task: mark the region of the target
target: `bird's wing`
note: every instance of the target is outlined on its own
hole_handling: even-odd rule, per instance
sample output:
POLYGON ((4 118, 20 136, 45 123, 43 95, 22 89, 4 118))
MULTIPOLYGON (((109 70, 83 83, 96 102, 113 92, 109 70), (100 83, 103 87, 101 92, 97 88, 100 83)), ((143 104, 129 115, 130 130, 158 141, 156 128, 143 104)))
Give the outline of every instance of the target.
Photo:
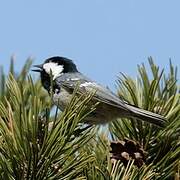
POLYGON ((128 110, 129 112, 129 108, 127 107, 125 102, 121 100, 112 92, 107 88, 104 87, 97 83, 90 80, 84 76, 80 74, 80 75, 65 77, 61 78, 57 78, 56 83, 57 83, 61 86, 67 89, 74 90, 77 85, 79 86, 78 88, 78 92, 81 93, 88 93, 95 92, 95 95, 92 97, 95 99, 100 102, 102 102, 115 107, 123 109, 127 111, 128 110))

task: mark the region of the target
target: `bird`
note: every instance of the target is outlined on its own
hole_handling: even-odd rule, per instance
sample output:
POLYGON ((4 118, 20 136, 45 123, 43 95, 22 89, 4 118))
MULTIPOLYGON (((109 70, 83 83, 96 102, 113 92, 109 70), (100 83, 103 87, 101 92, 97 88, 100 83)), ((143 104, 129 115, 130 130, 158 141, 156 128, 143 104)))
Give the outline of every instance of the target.
POLYGON ((164 127, 165 121, 165 117, 160 115, 141 108, 135 106, 127 102, 119 97, 113 92, 108 88, 103 86, 95 81, 94 81, 87 77, 78 70, 76 65, 71 59, 59 56, 54 56, 45 60, 43 64, 38 65, 34 65, 35 69, 31 70, 40 73, 41 82, 43 87, 50 93, 51 89, 51 84, 53 91, 53 100, 54 104, 58 106, 58 108, 63 112, 72 99, 73 93, 76 88, 78 83, 78 93, 83 94, 94 92, 92 99, 93 102, 99 102, 95 110, 86 117, 85 122, 92 125, 97 124, 105 124, 112 121, 116 120, 120 118, 131 118, 147 122, 152 124, 158 127, 164 127))

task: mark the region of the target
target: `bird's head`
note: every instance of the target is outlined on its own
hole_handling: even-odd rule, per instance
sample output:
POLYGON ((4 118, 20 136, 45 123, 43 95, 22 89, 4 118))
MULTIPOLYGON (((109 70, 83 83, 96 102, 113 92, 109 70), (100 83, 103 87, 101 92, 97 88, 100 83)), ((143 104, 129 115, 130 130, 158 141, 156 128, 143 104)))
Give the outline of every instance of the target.
POLYGON ((50 84, 50 79, 51 75, 53 80, 54 80, 58 77, 65 73, 69 73, 78 72, 78 71, 75 64, 74 65, 73 61, 67 58, 63 57, 55 56, 56 57, 52 57, 45 60, 43 64, 39 65, 33 65, 38 69, 34 69, 31 71, 39 72, 41 75, 41 79, 43 86, 47 89, 49 88, 50 84))

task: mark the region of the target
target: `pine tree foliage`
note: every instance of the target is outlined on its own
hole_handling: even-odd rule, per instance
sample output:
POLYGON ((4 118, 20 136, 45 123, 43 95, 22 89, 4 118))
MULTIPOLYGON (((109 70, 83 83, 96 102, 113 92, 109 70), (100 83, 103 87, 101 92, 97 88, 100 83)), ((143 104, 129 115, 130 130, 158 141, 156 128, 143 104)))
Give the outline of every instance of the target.
POLYGON ((138 67, 139 75, 136 80, 124 75, 118 79, 118 92, 119 96, 134 105, 151 111, 165 116, 167 120, 166 124, 164 128, 160 129, 152 125, 145 122, 140 121, 133 119, 125 119, 114 122, 110 125, 111 132, 114 139, 122 139, 127 138, 132 139, 138 142, 143 148, 147 153, 146 164, 154 164, 153 171, 158 173, 157 179, 167 179, 174 175, 175 171, 178 171, 178 167, 180 154, 180 111, 180 93, 178 85, 177 72, 177 68, 178 67, 174 68, 170 60, 170 70, 168 75, 164 74, 164 70, 160 70, 160 68, 155 65, 151 56, 149 59, 149 63, 152 75, 152 79, 149 78, 147 71, 144 65, 138 67))
POLYGON ((49 100, 49 106, 46 102, 46 96, 42 96, 39 85, 34 85, 32 79, 29 77, 25 78, 26 76, 27 68, 29 68, 30 61, 27 61, 25 67, 20 75, 15 78, 12 74, 12 70, 10 73, 7 80, 7 85, 1 98, 3 99, 0 104, 0 113, 1 117, 0 130, 1 137, 0 158, 0 173, 1 179, 60 179, 73 179, 79 176, 88 163, 92 162, 95 158, 91 155, 87 155, 87 153, 79 150, 93 137, 94 133, 91 127, 83 132, 82 127, 78 125, 88 113, 87 110, 87 104, 90 100, 92 96, 90 94, 85 97, 73 98, 66 110, 59 117, 56 112, 53 121, 53 127, 48 131, 48 126, 51 120, 50 113, 52 106, 49 100), (82 103, 77 105, 80 98, 83 99, 82 103))
POLYGON ((77 88, 74 92, 74 95, 69 105, 64 112, 59 112, 58 108, 53 106, 51 98, 43 88, 39 80, 34 80, 29 75, 29 71, 33 61, 29 58, 20 72, 16 73, 14 67, 14 62, 12 57, 10 67, 9 74, 5 75, 2 66, 0 70, 0 179, 13 180, 40 180, 44 179, 51 180, 57 179, 68 180, 70 179, 87 180, 121 180, 179 179, 180 158, 180 94, 177 77, 177 70, 170 61, 170 68, 169 73, 166 73, 153 63, 152 58, 148 58, 152 75, 148 74, 145 65, 138 66, 138 70, 139 74, 137 79, 131 78, 123 74, 117 81, 118 85, 118 95, 125 100, 130 103, 140 107, 165 116, 167 120, 165 127, 160 129, 150 124, 133 119, 120 119, 109 124, 109 129, 96 126, 88 126, 83 123, 84 118, 96 108, 96 105, 88 104, 94 94, 87 94, 77 97, 75 95, 77 88), (137 147, 141 147, 146 155, 142 165, 138 167, 136 164, 136 159, 129 157, 126 164, 112 155, 114 154, 122 155, 118 148, 113 153, 112 143, 118 144, 125 141, 134 143, 137 147))

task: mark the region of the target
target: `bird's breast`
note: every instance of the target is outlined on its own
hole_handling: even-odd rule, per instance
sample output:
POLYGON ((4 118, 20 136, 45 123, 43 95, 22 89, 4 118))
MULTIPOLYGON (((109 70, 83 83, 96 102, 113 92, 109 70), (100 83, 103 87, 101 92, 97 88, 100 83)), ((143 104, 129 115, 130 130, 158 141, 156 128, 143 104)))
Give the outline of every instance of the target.
POLYGON ((63 88, 62 87, 60 91, 55 91, 54 96, 53 94, 53 98, 54 104, 55 104, 63 111, 70 102, 72 97, 72 96, 73 95, 68 92, 63 88))

